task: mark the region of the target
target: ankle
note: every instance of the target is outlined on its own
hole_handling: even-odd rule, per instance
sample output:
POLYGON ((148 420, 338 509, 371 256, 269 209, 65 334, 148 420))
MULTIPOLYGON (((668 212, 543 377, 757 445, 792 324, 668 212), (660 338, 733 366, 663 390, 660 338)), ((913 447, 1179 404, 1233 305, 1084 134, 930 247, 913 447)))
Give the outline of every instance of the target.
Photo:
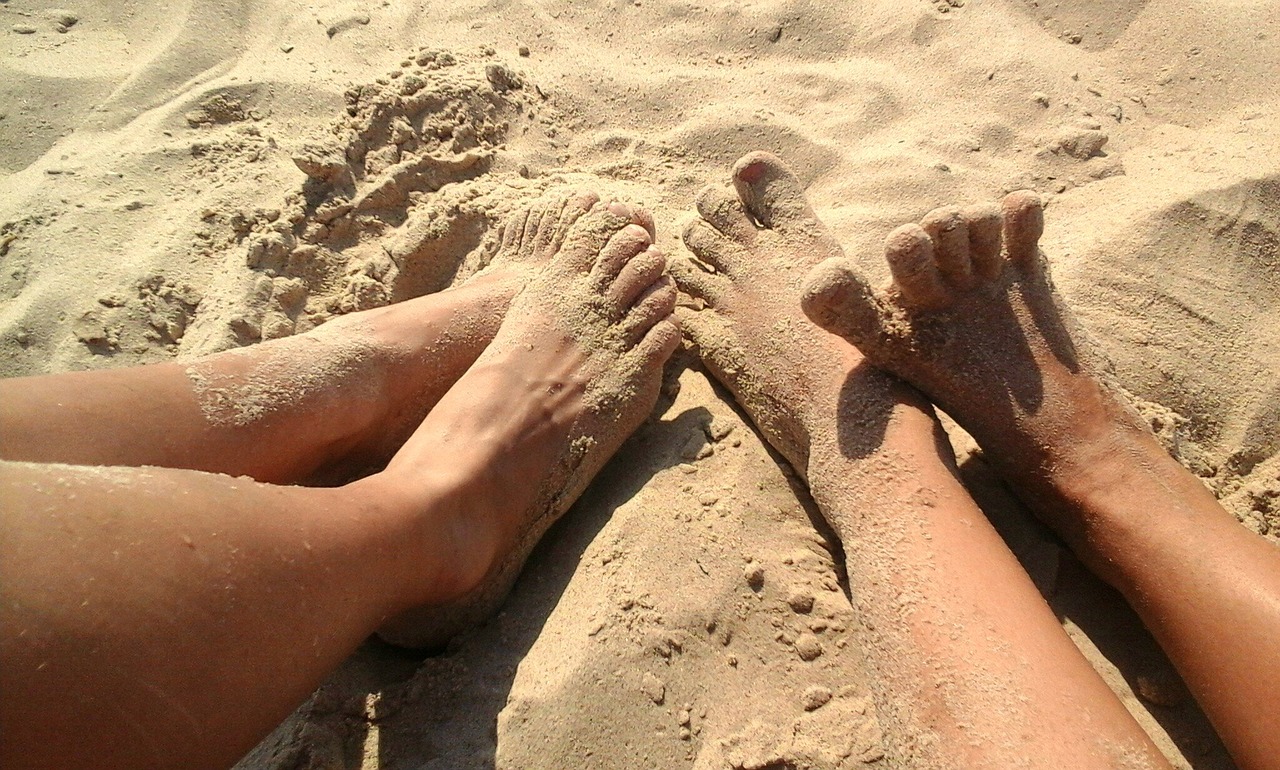
POLYGON ((397 553, 400 590, 397 594, 397 612, 419 607, 444 604, 465 595, 479 585, 492 568, 501 551, 502 534, 497 519, 483 495, 476 494, 484 485, 484 478, 461 469, 430 470, 414 464, 397 465, 393 462, 386 470, 349 485, 349 489, 367 499, 376 499, 394 520, 402 544, 397 553))
POLYGON ((1151 433, 1131 423, 1116 421, 1104 432, 1074 443, 1070 450, 1058 453, 1054 464, 1043 477, 1017 485, 1026 500, 1068 543, 1083 563, 1109 584, 1127 595, 1131 585, 1125 566, 1140 558, 1154 534, 1182 523, 1171 519, 1167 513, 1180 507, 1189 495, 1210 493, 1171 457, 1151 433))

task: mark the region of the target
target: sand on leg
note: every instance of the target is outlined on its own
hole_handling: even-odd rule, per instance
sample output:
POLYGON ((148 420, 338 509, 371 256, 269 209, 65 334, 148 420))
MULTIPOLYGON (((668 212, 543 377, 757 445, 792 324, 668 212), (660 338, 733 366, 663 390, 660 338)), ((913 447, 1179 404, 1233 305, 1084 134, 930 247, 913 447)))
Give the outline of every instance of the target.
POLYGON ((1193 475, 1173 460, 1100 375, 1095 351, 1054 290, 1038 241, 1044 228, 1043 207, 1034 193, 1018 192, 1005 198, 1002 205, 965 209, 938 230, 934 214, 922 226, 906 225, 889 236, 886 254, 895 282, 885 290, 875 291, 846 259, 823 262, 807 280, 803 307, 815 322, 853 343, 874 363, 915 385, 970 432, 1023 500, 1065 538, 1085 564, 1123 593, 1182 674, 1237 762, 1245 768, 1273 767, 1280 750, 1280 733, 1273 729, 1280 702, 1280 650, 1280 549, 1240 527, 1193 475))
POLYGON ((636 211, 620 204, 598 207, 580 219, 557 256, 513 303, 500 333, 387 466, 390 473, 405 467, 439 466, 437 473, 483 476, 488 482, 471 503, 487 510, 538 510, 536 517, 479 519, 487 522, 506 521, 503 528, 467 532, 477 543, 513 541, 518 544, 476 578, 474 588, 445 604, 429 604, 403 614, 378 630, 383 639, 407 647, 438 648, 462 629, 488 616, 504 599, 534 544, 577 498, 604 462, 653 409, 660 384, 660 366, 679 344, 680 335, 673 313, 677 289, 665 274, 666 258, 653 244, 649 227, 636 224, 636 211), (546 464, 545 456, 565 458, 543 484, 515 488, 511 482, 546 464), (466 394, 491 391, 505 393, 509 402, 478 408, 466 394), (514 429, 522 442, 522 452, 504 451, 514 429), (514 411, 524 421, 506 427, 514 411))
POLYGON ((492 345, 430 413, 384 471, 339 488, 283 487, 185 469, 109 468, 0 462, 0 711, 0 763, 6 767, 213 768, 229 766, 302 700, 337 663, 386 620, 413 607, 445 605, 472 594, 521 560, 548 523, 558 517, 656 403, 664 363, 680 341, 673 317, 675 287, 661 277, 665 262, 645 228, 629 225, 626 207, 603 207, 584 216, 542 272, 517 296, 492 345))
POLYGON ((756 152, 737 162, 733 172, 734 191, 708 187, 698 198, 699 217, 685 229, 685 241, 698 261, 673 261, 671 270, 681 288, 703 307, 681 312, 682 323, 712 374, 728 387, 769 440, 806 479, 818 506, 839 536, 847 558, 851 589, 867 627, 862 644, 879 690, 877 706, 901 758, 915 766, 1164 767, 1164 759, 1072 643, 1006 546, 958 481, 951 451, 929 406, 913 389, 867 365, 855 347, 805 322, 799 303, 805 274, 817 263, 840 252, 806 203, 800 183, 774 156, 756 152))
MULTIPOLYGON (((0 458, 19 461, 184 468, 247 476, 272 483, 298 483, 314 476, 351 476, 384 463, 493 338, 511 299, 531 272, 538 270, 561 245, 575 221, 599 202, 593 193, 572 196, 548 198, 518 211, 502 224, 499 250, 489 268, 458 288, 338 318, 309 333, 187 362, 0 380, 0 458)), ((637 222, 652 227, 649 215, 636 212, 637 222)))

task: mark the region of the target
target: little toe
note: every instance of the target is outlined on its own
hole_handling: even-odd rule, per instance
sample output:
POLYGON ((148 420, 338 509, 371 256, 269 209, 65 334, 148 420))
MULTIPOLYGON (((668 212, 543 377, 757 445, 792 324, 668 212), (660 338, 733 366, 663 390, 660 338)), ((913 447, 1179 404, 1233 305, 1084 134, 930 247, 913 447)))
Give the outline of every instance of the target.
POLYGON ((1039 255, 1038 242, 1044 231, 1043 203, 1036 193, 1024 190, 1012 193, 1005 197, 1002 205, 1004 238, 1010 261, 1022 269, 1037 269, 1039 265, 1039 255))
POLYGON ((606 205, 607 210, 631 223, 637 224, 646 230, 652 238, 656 238, 656 228, 655 221, 651 213, 642 207, 620 202, 615 200, 606 205))
POLYGON ((626 342, 632 345, 637 344, 654 325, 673 315, 676 305, 677 291, 674 281, 668 276, 660 276, 658 280, 648 286, 636 300, 618 326, 626 342))
POLYGON ((724 296, 725 288, 722 284, 726 279, 721 275, 714 273, 686 258, 675 258, 668 263, 668 270, 680 290, 687 295, 710 304, 718 304, 724 296))
POLYGON ((999 207, 992 203, 972 205, 963 209, 962 214, 967 224, 970 260, 972 264, 975 277, 980 280, 991 281, 999 276, 1003 267, 1001 252, 1002 234, 1002 216, 999 207))
POLYGON ((969 236, 967 224, 959 208, 954 206, 934 209, 921 222, 921 227, 933 241, 934 260, 938 269, 952 286, 961 290, 971 289, 975 283, 970 256, 969 236))
POLYGON ((700 216, 713 227, 728 237, 743 243, 750 243, 755 239, 758 229, 743 205, 742 201, 737 194, 725 188, 710 185, 703 188, 698 195, 695 202, 696 209, 700 216))
POLYGON ((846 339, 865 350, 879 336, 883 322, 882 304, 862 274, 845 257, 826 260, 813 268, 806 277, 801 297, 801 306, 806 315, 816 324, 830 332, 846 339))
POLYGON ((613 235, 602 249, 591 271, 592 285, 597 292, 604 294, 612 292, 621 272, 628 263, 652 245, 652 237, 648 231, 640 225, 631 222, 613 235))
POLYGON ((730 273, 729 267, 732 261, 729 256, 735 248, 732 241, 702 218, 690 220, 682 232, 682 239, 686 247, 701 261, 722 273, 730 273))
POLYGON ((911 306, 927 310, 939 309, 950 304, 951 294, 944 282, 935 260, 935 252, 932 239, 919 225, 904 225, 891 233, 886 240, 886 257, 896 286, 905 301, 911 306))
POLYGON ((816 216, 810 207, 804 193, 804 187, 791 170, 777 156, 762 152, 753 152, 743 157, 735 164, 732 177, 734 186, 748 213, 766 228, 779 230, 802 229, 816 222, 816 216))
POLYGON ((610 304, 621 312, 632 305, 643 292, 661 277, 667 266, 666 256, 655 246, 650 246, 641 253, 628 261, 620 270, 616 279, 608 287, 605 293, 610 304))

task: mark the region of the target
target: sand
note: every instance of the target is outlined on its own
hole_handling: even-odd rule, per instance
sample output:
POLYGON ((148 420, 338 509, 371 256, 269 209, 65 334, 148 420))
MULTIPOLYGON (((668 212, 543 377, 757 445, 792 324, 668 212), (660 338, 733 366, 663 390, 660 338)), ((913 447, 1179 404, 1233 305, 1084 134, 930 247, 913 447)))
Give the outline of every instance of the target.
MULTIPOLYGON (((1031 186, 1049 200, 1046 240, 1058 286, 1170 447, 1251 530, 1280 537, 1280 128, 1280 6, 1266 0, 870 0, 861 3, 479 0, 431 3, 145 0, 107 4, 8 0, 0 9, 0 371, 15 375, 182 359, 305 331, 334 315, 444 288, 484 266, 501 216, 548 190, 584 186, 652 208, 663 249, 679 254, 679 228, 700 185, 724 182, 730 162, 751 149, 773 150, 798 169, 821 216, 872 277, 885 278, 878 246, 887 232, 941 204, 993 200, 1003 192, 1031 186)), ((243 765, 247 767, 487 768, 558 767, 832 768, 895 764, 897 748, 882 738, 858 648, 858 617, 843 588, 837 549, 793 476, 686 354, 675 361, 660 408, 538 549, 503 613, 440 657, 423 660, 371 643, 243 765)), ((1090 658, 1178 767, 1230 767, 1220 744, 1131 613, 1021 510, 957 431, 966 478, 1090 658)))

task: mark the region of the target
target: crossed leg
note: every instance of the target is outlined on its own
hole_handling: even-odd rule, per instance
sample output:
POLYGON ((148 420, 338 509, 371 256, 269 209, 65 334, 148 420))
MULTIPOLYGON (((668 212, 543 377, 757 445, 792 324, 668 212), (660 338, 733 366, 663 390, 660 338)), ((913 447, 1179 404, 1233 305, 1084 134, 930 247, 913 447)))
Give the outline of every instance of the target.
MULTIPOLYGON (((34 462, 184 468, 252 478, 271 483, 298 483, 319 477, 345 480, 384 464, 430 410, 490 343, 517 289, 560 248, 577 219, 599 202, 593 193, 541 200, 503 223, 499 250, 490 267, 462 286, 389 306, 336 318, 313 332, 215 355, 197 361, 0 380, 0 458, 34 462)), ((615 204, 617 211, 652 231, 649 214, 615 204)))
POLYGON ((100 467, 0 462, 0 742, 0 763, 7 767, 226 767, 236 760, 304 698, 365 636, 412 607, 445 605, 508 575, 548 524, 561 514, 656 402, 663 364, 680 340, 671 313, 676 296, 648 231, 606 206, 593 206, 579 215, 542 270, 528 277, 492 342, 418 426, 382 472, 338 488, 285 487, 189 469, 100 467))
POLYGON ((1241 527, 1194 476, 1175 461, 1096 373, 1087 339, 1055 293, 1038 242, 1044 227, 1042 204, 1032 192, 1006 196, 1002 206, 936 210, 920 226, 906 225, 889 236, 886 256, 895 281, 887 291, 873 291, 847 260, 828 261, 813 271, 804 290, 804 309, 815 322, 858 346, 871 362, 916 386, 971 433, 1019 496, 1067 541, 1084 563, 1125 595, 1182 675, 1241 768, 1274 768, 1280 753, 1280 664, 1280 549, 1241 527))
POLYGON ((799 307, 806 274, 818 263, 841 252, 807 204, 799 181, 774 157, 757 152, 738 161, 733 172, 734 192, 708 187, 697 200, 699 216, 685 231, 685 242, 699 262, 674 260, 670 268, 679 286, 703 307, 681 312, 682 326, 694 341, 711 373, 732 391, 771 444, 806 478, 816 503, 839 536, 847 558, 850 586, 866 626, 863 648, 881 691, 877 707, 913 767, 1028 767, 1063 768, 1168 767, 1157 749, 1072 643, 1019 564, 959 482, 951 451, 929 404, 911 388, 869 366, 855 346, 808 323, 799 307))

